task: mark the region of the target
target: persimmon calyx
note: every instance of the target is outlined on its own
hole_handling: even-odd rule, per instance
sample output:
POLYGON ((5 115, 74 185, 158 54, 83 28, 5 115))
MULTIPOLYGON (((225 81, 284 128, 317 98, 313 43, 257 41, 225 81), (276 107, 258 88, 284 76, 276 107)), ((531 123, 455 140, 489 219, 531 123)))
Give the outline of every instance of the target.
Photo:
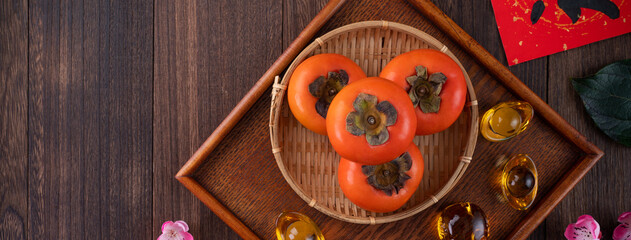
POLYGON ((308 89, 312 96, 319 98, 315 105, 316 112, 325 119, 326 117, 329 106, 331 102, 335 96, 341 89, 347 85, 349 81, 349 77, 345 70, 339 70, 339 72, 328 72, 328 77, 321 76, 319 77, 310 84, 309 83, 308 89))
POLYGON ((349 113, 346 118, 346 130, 357 137, 365 134, 367 142, 372 146, 384 144, 389 138, 389 133, 387 127, 393 125, 397 119, 397 111, 391 103, 387 101, 383 101, 379 102, 376 96, 364 93, 360 93, 353 103, 354 111, 349 113))
POLYGON ((412 160, 409 153, 405 152, 397 158, 389 162, 378 165, 362 165, 362 171, 367 177, 367 182, 373 187, 384 192, 389 196, 392 196, 393 192, 398 193, 404 187, 407 180, 411 178, 406 172, 409 171, 412 165, 412 160))
POLYGON ((438 112, 440 108, 441 98, 439 95, 446 80, 446 76, 440 72, 431 74, 428 78, 427 68, 420 65, 415 68, 417 74, 414 76, 407 77, 406 80, 411 87, 409 88, 408 93, 414 107, 419 107, 425 113, 434 113, 438 112))

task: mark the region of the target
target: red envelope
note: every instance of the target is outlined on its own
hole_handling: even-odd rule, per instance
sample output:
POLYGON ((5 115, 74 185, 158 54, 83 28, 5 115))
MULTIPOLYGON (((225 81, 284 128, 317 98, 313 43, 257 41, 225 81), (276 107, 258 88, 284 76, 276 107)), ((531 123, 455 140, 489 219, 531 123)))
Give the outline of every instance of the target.
POLYGON ((631 0, 492 0, 493 6, 498 27, 509 65, 513 65, 530 60, 577 47, 605 39, 631 32, 631 0))

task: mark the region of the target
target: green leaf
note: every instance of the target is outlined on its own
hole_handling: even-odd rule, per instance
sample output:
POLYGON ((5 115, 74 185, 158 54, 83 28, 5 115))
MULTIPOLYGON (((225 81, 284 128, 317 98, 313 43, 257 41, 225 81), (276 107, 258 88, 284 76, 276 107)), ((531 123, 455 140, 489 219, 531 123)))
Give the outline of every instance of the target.
POLYGON ((573 78, 572 83, 576 92, 580 95, 587 111, 600 129, 607 135, 625 146, 631 146, 631 59, 627 59, 608 65, 600 70, 593 76, 582 78, 573 78))

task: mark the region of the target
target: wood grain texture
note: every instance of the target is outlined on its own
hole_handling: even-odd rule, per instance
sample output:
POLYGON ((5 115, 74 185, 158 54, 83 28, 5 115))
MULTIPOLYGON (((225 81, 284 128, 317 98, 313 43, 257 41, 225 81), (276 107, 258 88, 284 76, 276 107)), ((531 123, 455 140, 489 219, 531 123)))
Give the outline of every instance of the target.
POLYGON ((27 129, 28 123, 27 114, 28 100, 27 96, 28 70, 28 40, 28 10, 26 0, 20 1, 1 1, 0 6, 0 147, 0 239, 26 239, 28 219, 27 212, 28 204, 28 184, 27 175, 28 147, 27 129))
POLYGON ((272 65, 237 104, 211 135, 203 142, 202 147, 199 148, 180 170, 177 174, 177 179, 190 175, 195 169, 199 167, 200 160, 207 158, 209 154, 234 126, 247 112, 259 97, 261 97, 267 87, 272 86, 273 78, 282 73, 282 68, 288 64, 298 54, 300 49, 306 45, 307 40, 312 38, 317 30, 322 26, 345 0, 331 0, 317 16, 305 28, 299 35, 290 45, 291 47, 282 53, 272 65))
MULTIPOLYGON (((494 15, 493 9, 490 1, 432 1, 448 16, 486 49, 506 67, 507 61, 505 56, 494 15)), ((547 100, 547 57, 544 57, 509 67, 510 70, 535 93, 545 101, 547 100)), ((546 226, 545 221, 533 233, 529 239, 545 239, 545 228, 546 226)), ((482 114, 485 109, 481 109, 482 114)))
MULTIPOLYGON (((270 65, 324 6, 326 0, 207 1, 106 1, 13 0, 0 2, 0 179, 0 239, 157 239, 162 221, 183 219, 188 222, 196 239, 236 239, 240 237, 173 178, 179 168, 231 111, 270 65)), ((620 212, 631 210, 631 187, 628 176, 630 149, 613 142, 602 133, 588 116, 569 82, 570 77, 590 75, 611 62, 631 57, 631 34, 618 37, 509 67, 512 72, 570 123, 605 151, 606 155, 548 217, 529 239, 560 239, 566 226, 582 214, 591 214, 601 223, 604 238, 610 238, 620 212)), ((409 235, 392 234, 396 228, 388 225, 369 227, 331 221, 306 206, 284 182, 269 150, 268 132, 248 131, 251 126, 267 129, 267 115, 246 114, 244 118, 254 125, 237 124, 233 131, 257 137, 245 140, 228 137, 224 141, 240 144, 236 148, 221 144, 211 158, 227 161, 208 163, 191 176, 218 194, 218 200, 232 208, 241 208, 234 213, 258 225, 252 229, 264 233, 262 237, 272 239, 270 232, 277 212, 290 209, 306 212, 321 224, 330 239, 347 239, 339 234, 349 229, 359 238, 404 238, 434 227, 422 221, 428 213, 403 224, 417 230, 409 235), (234 182, 258 187, 234 192, 223 192, 234 182), (201 170, 223 167, 212 176, 203 176, 201 170), (257 212, 259 204, 274 205, 269 211, 257 212), (248 159, 230 158, 244 154, 254 154, 248 159), (263 197, 262 193, 272 191, 275 196, 263 197), (226 204, 238 200, 245 202, 238 205, 226 204), (236 164, 242 171, 232 170, 236 164), (247 164, 259 161, 261 165, 247 164)), ((490 1, 432 1, 505 66, 506 62, 490 1)), ((391 20, 420 25, 424 20, 402 1, 383 1, 377 8, 343 12, 333 17, 342 24, 350 18, 368 18, 369 9, 383 12, 370 18, 391 20), (405 12, 393 13, 387 10, 404 6, 405 12)), ((483 69, 470 64, 477 77, 477 89, 485 89, 493 101, 513 98, 512 94, 491 81, 483 69)), ((490 152, 475 155, 476 159, 491 157, 501 152, 534 149, 548 143, 540 139, 519 147, 485 143, 481 138, 479 143, 490 152)), ((262 101, 254 102, 253 109, 269 110, 269 91, 263 91, 262 101)), ((460 201, 468 189, 461 185, 459 194, 440 203, 460 201)), ((365 5, 371 2, 353 0, 344 9, 365 5)), ((556 152, 570 145, 544 146, 547 151, 556 152)), ((477 162, 476 168, 488 170, 492 167, 485 162, 477 162)), ((570 151, 556 157, 580 155, 575 151, 570 151)), ((481 102, 481 110, 490 107, 489 103, 481 102)), ((546 163, 561 167, 567 162, 546 163)), ((494 206, 494 202, 483 202, 483 207, 494 206)), ((432 27, 419 25, 422 30, 429 31, 432 27)), ((556 176, 546 176, 547 181, 554 181, 556 176)), ((336 26, 328 25, 320 34, 336 26)), ((498 213, 514 213, 505 209, 498 213)))
MULTIPOLYGON (((188 221, 192 235, 214 239, 233 239, 238 236, 205 207, 173 178, 179 169, 213 130, 238 102, 281 52, 281 27, 282 3, 278 0, 271 0, 251 2, 227 1, 157 1, 155 11, 155 55, 153 143, 154 147, 154 183, 153 187, 154 203, 153 229, 159 229, 163 221, 183 219, 188 221)), ((154 231, 153 238, 157 238, 159 231, 154 231)))
POLYGON ((302 31, 307 25, 326 4, 328 0, 283 0, 282 37, 283 49, 286 49, 290 44, 302 31))
MULTIPOLYGON (((530 239, 556 239, 561 238, 565 228, 570 222, 574 222, 581 214, 591 214, 600 222, 605 239, 610 237, 613 230, 618 224, 616 220, 619 214, 629 210, 629 184, 624 184, 625 176, 622 169, 628 169, 629 165, 624 156, 631 154, 631 150, 607 138, 595 125, 585 111, 579 98, 573 90, 569 81, 569 77, 580 77, 592 74, 605 65, 617 60, 631 58, 631 50, 626 43, 631 40, 631 36, 627 34, 622 36, 581 47, 557 54, 509 67, 509 69, 572 125, 603 150, 605 155, 599 162, 556 208, 531 236, 530 239), (616 186, 610 188, 598 186, 616 186)), ((481 25, 491 27, 485 31, 479 31, 469 26, 472 21, 477 23, 480 18, 492 18, 493 14, 490 2, 467 1, 450 2, 456 6, 450 7, 446 6, 450 1, 434 1, 449 16, 506 66, 505 58, 495 21, 481 25), (475 16, 466 16, 467 9, 474 9, 475 16)))
POLYGON ((151 234, 151 128, 146 127, 151 121, 152 80, 152 2, 97 1, 30 1, 29 8, 29 183, 29 239, 96 239, 145 238, 151 234))
POLYGON ((557 238, 560 230, 565 228, 566 223, 575 221, 581 215, 590 213, 600 224, 604 239, 611 238, 614 228, 618 225, 617 219, 620 214, 631 210, 631 187, 629 173, 631 162, 628 158, 631 154, 631 149, 615 142, 599 130, 584 108, 583 103, 573 89, 569 79, 573 77, 585 77, 593 74, 606 65, 616 61, 631 58, 631 34, 621 36, 549 56, 549 71, 550 76, 548 81, 549 103, 569 122, 582 132, 606 153, 603 158, 568 195, 549 217, 546 223, 547 235, 548 239, 557 238))

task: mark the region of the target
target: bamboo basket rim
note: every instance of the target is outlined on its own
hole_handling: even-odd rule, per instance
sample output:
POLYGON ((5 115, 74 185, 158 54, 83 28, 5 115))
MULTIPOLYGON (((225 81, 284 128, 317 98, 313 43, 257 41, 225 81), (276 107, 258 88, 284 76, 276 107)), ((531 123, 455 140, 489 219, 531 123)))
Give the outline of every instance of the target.
POLYGON ((380 21, 365 21, 349 24, 335 29, 317 38, 302 51, 294 60, 288 68, 281 81, 279 76, 276 76, 273 84, 269 126, 272 149, 276 162, 283 176, 292 189, 310 206, 331 217, 344 221, 360 224, 381 224, 401 220, 414 215, 426 209, 435 204, 453 188, 464 174, 472 159, 477 139, 479 119, 478 104, 473 85, 467 72, 461 63, 448 48, 448 47, 430 35, 418 29, 404 24, 382 20, 380 21), (345 215, 333 210, 312 198, 295 181, 287 169, 282 159, 281 153, 282 149, 278 142, 279 124, 279 118, 281 114, 282 104, 289 80, 295 68, 315 50, 325 42, 345 32, 364 28, 380 28, 384 30, 396 30, 420 38, 433 48, 437 49, 451 57, 460 67, 465 77, 468 93, 469 101, 465 106, 470 108, 470 118, 469 131, 466 137, 467 141, 465 146, 463 155, 459 157, 460 162, 446 184, 436 193, 423 202, 404 211, 385 216, 370 216, 362 217, 345 215))

